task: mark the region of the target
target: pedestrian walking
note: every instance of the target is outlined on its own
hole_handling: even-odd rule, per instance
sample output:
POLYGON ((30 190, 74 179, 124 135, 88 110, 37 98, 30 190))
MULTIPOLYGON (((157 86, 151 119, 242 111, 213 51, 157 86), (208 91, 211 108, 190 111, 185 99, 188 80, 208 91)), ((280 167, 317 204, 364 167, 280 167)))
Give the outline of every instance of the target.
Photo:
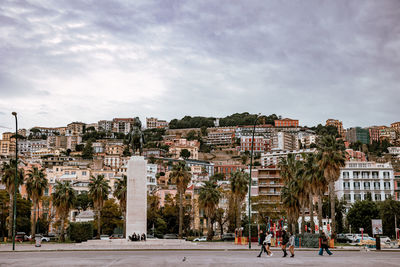
POLYGON ((289 241, 289 238, 287 233, 285 229, 283 229, 282 232, 282 242, 281 247, 284 254, 283 257, 286 257, 287 255, 286 247, 289 241))
POLYGON ((292 231, 291 233, 290 231, 289 244, 289 250, 291 254, 290 258, 291 257, 294 257, 294 253, 295 241, 295 236, 292 231))
POLYGON ((321 246, 319 251, 319 255, 322 256, 323 256, 323 250, 325 249, 327 253, 328 253, 331 257, 332 253, 329 249, 328 244, 328 238, 324 232, 322 232, 322 234, 320 236, 320 240, 321 246))
POLYGON ((260 237, 261 249, 259 255, 256 257, 261 257, 261 255, 263 252, 267 253, 268 256, 268 253, 265 247, 265 243, 264 243, 266 235, 264 234, 262 230, 260 231, 260 235, 259 239, 260 237))
POLYGON ((270 230, 267 235, 264 242, 266 244, 266 248, 268 256, 269 257, 273 256, 273 254, 270 249, 271 245, 272 233, 270 230))

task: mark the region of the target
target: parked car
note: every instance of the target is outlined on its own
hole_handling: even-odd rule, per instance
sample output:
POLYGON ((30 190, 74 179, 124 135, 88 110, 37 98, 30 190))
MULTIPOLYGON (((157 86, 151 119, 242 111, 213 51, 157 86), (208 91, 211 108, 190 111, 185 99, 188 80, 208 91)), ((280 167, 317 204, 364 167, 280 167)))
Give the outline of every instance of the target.
POLYGON ((203 242, 207 241, 207 237, 205 236, 200 237, 196 238, 192 241, 197 242, 203 242))
POLYGON ((165 239, 178 239, 178 235, 176 234, 166 234, 162 237, 165 239))
POLYGON ((25 233, 23 233, 17 232, 15 236, 15 242, 21 242, 25 241, 25 233))
POLYGON ((388 243, 392 242, 390 238, 386 236, 380 236, 381 243, 383 243, 390 244, 388 243))
POLYGON ((349 233, 345 234, 345 235, 348 241, 348 242, 352 243, 350 242, 354 242, 354 234, 349 233))
POLYGON ((110 240, 110 237, 107 235, 100 235, 100 240, 110 240))
POLYGON ((121 234, 114 234, 109 238, 112 239, 122 239, 123 237, 123 235, 121 234))
POLYGON ((42 236, 41 238, 41 242, 50 242, 50 237, 42 236))
POLYGON ((338 234, 336 238, 337 242, 342 243, 346 243, 350 242, 350 241, 346 235, 344 234, 338 234))
POLYGON ((223 234, 221 238, 222 241, 234 241, 235 239, 235 234, 233 233, 225 233, 227 234, 223 234))

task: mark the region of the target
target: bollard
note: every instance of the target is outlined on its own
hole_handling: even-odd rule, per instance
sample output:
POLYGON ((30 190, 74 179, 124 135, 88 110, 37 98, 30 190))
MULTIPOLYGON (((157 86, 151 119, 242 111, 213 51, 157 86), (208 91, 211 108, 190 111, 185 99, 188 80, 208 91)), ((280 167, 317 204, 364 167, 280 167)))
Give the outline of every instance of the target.
POLYGON ((36 234, 35 237, 35 247, 41 247, 41 240, 42 236, 40 234, 36 234))
POLYGON ((379 235, 376 235, 376 250, 381 250, 381 246, 380 237, 379 235))

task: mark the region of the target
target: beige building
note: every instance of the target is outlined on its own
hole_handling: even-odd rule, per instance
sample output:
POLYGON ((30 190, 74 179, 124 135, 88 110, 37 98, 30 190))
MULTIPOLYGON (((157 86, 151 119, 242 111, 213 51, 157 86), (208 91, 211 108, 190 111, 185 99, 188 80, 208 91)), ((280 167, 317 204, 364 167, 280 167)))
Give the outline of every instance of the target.
POLYGON ((176 139, 171 143, 170 144, 169 152, 175 160, 181 157, 180 154, 182 150, 186 149, 190 152, 190 156, 189 159, 199 160, 198 159, 198 153, 200 146, 200 145, 199 141, 195 140, 189 141, 185 139, 176 139))
POLYGON ((69 135, 73 136, 75 135, 79 135, 83 134, 85 127, 85 123, 79 122, 73 122, 67 125, 67 129, 66 133, 69 135))
POLYGON ((127 134, 130 132, 134 125, 135 119, 133 118, 114 118, 112 124, 112 132, 118 133, 122 133, 127 134))
POLYGON ((146 118, 146 126, 148 129, 157 128, 167 128, 168 126, 168 122, 164 120, 160 120, 157 118, 149 117, 151 118, 146 118))
POLYGON ((206 142, 209 145, 223 145, 221 146, 227 145, 231 145, 234 143, 235 139, 236 127, 212 127, 214 128, 209 128, 207 129, 208 133, 207 137, 206 142))
POLYGON ((0 140, 0 155, 3 156, 9 156, 15 154, 15 138, 11 138, 14 134, 10 132, 6 132, 2 134, 2 140, 0 140))
POLYGON ((335 126, 338 130, 338 132, 340 136, 345 137, 344 128, 343 130, 343 125, 342 121, 341 121, 334 119, 328 119, 326 122, 326 126, 335 126))

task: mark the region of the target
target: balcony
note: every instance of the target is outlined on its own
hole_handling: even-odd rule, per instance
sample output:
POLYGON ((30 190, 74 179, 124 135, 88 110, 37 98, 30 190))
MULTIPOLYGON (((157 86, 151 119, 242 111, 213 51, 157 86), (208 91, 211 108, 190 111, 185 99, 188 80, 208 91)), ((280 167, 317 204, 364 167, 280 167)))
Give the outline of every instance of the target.
POLYGON ((259 182, 259 187, 272 187, 276 188, 283 187, 283 184, 277 183, 260 182, 259 182))
POLYGON ((280 192, 259 192, 259 195, 264 195, 275 196, 279 196, 280 194, 280 192))

